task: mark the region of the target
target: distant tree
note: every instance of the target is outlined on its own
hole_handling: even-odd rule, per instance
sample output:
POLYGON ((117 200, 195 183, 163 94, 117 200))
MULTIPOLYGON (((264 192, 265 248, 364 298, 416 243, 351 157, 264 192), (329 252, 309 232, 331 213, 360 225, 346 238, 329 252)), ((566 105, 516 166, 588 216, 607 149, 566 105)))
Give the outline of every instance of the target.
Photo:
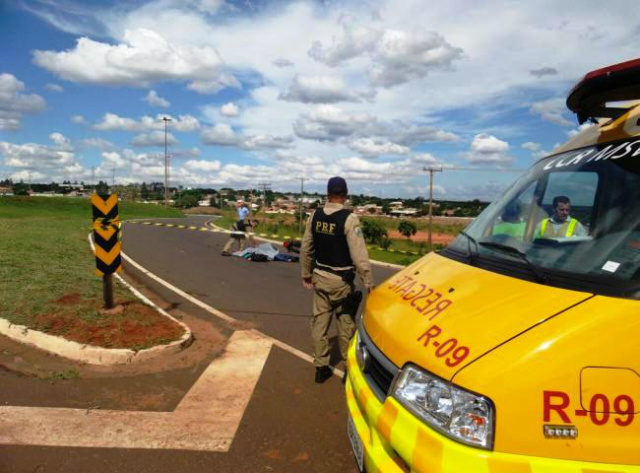
POLYGON ((19 196, 27 196, 29 195, 28 190, 28 185, 26 185, 22 180, 18 183, 15 183, 12 188, 14 195, 19 196))
POLYGON ((383 239, 388 237, 386 229, 378 222, 372 219, 363 219, 361 225, 363 235, 366 241, 370 243, 380 243, 383 239))
POLYGON ((149 189, 148 188, 146 184, 146 182, 143 182, 141 186, 141 189, 140 194, 142 199, 144 200, 148 200, 150 195, 149 189))
POLYGON ((417 233, 417 229, 416 225, 412 222, 407 220, 404 220, 400 222, 398 226, 398 230, 401 234, 409 239, 409 238, 417 233))
POLYGON ((175 206, 181 208, 189 208, 193 207, 198 206, 198 199, 197 195, 190 193, 182 193, 175 202, 175 206))
POLYGON ((95 189, 98 194, 104 195, 109 193, 109 187, 107 183, 101 180, 100 180, 96 186, 95 189))
POLYGON ((384 203, 382 206, 382 210, 383 214, 390 214, 388 213, 392 210, 391 209, 388 203, 384 203))

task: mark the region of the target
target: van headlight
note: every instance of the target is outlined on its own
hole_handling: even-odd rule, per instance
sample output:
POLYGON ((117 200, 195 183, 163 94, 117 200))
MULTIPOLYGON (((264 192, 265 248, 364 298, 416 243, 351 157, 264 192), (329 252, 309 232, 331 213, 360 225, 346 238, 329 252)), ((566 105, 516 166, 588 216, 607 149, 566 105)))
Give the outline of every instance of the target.
POLYGON ((426 424, 447 436, 461 442, 469 445, 486 449, 491 449, 493 445, 494 419, 494 411, 492 403, 488 398, 469 392, 453 385, 411 364, 405 366, 397 378, 392 390, 393 397, 426 424))

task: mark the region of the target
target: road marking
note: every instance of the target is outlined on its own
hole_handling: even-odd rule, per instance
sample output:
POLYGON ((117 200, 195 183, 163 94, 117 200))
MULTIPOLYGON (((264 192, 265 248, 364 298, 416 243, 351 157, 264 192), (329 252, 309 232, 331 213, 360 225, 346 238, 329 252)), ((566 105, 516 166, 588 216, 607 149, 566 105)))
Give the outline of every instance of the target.
MULTIPOLYGON (((196 298, 161 278, 144 267, 131 258, 126 253, 122 252, 122 258, 141 272, 168 289, 197 306, 228 323, 236 323, 240 321, 212 307, 196 298)), ((313 363, 313 357, 308 354, 285 343, 261 332, 258 332, 272 343, 280 348, 297 357, 309 363, 313 363)), ((333 373, 340 377, 344 376, 344 371, 331 366, 333 373)))
POLYGON ((245 410, 250 400, 273 343, 255 330, 235 332, 230 339, 224 354, 210 364, 173 412, 151 412, 0 406, 0 444, 66 447, 122 448, 167 449, 227 452, 230 448, 245 410))

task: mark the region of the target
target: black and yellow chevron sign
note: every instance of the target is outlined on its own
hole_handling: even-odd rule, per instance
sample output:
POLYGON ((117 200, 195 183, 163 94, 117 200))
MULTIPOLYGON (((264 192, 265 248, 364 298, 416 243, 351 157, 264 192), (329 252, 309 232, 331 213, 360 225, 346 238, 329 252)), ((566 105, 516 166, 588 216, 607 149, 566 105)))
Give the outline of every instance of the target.
POLYGON ((103 276, 122 271, 120 234, 120 225, 118 213, 117 198, 117 194, 112 194, 108 196, 100 196, 93 193, 91 201, 93 207, 94 225, 94 230, 93 234, 95 247, 96 267, 96 275, 103 276))
POLYGON ((94 193, 91 197, 91 201, 94 221, 102 221, 111 222, 119 220, 118 211, 118 197, 116 193, 108 195, 101 195, 94 193))

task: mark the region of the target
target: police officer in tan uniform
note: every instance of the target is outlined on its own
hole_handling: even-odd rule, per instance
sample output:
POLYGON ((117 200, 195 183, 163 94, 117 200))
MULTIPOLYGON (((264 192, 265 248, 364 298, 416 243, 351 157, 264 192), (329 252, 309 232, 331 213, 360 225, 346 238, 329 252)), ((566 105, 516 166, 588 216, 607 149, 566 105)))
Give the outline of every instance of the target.
POLYGON ((314 350, 315 379, 316 383, 323 383, 333 374, 329 366, 329 344, 327 335, 334 312, 338 322, 339 342, 342 359, 346 363, 348 345, 356 330, 355 318, 359 300, 354 298, 355 292, 354 280, 357 272, 360 276, 367 291, 372 291, 374 284, 368 255, 358 217, 343 207, 348 193, 346 181, 340 177, 334 177, 328 180, 327 202, 324 208, 317 209, 307 223, 302 243, 300 256, 302 268, 303 287, 314 290, 313 309, 311 327, 314 350))

